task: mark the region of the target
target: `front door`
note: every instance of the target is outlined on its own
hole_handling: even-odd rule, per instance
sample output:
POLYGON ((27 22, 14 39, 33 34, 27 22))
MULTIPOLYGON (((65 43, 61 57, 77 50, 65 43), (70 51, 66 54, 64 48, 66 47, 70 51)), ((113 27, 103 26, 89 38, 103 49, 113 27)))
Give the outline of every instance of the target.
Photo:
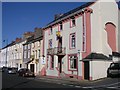
POLYGON ((62 58, 60 57, 58 57, 58 65, 59 71, 61 74, 62 70, 62 58))
POLYGON ((89 80, 89 61, 84 61, 84 79, 89 80))
POLYGON ((33 73, 34 71, 34 64, 30 64, 30 69, 33 73))

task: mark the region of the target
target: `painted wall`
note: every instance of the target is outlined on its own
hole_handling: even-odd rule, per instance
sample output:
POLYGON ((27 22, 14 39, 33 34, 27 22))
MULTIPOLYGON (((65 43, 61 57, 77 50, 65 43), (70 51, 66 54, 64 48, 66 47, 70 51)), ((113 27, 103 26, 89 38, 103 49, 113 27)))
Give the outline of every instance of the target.
POLYGON ((118 10, 118 50, 120 53, 120 10, 118 10))
POLYGON ((91 76, 93 81, 94 80, 102 78, 107 77, 107 70, 111 62, 109 61, 98 60, 100 61, 96 60, 93 60, 95 61, 90 61, 90 78, 91 76))
POLYGON ((4 49, 2 49, 1 52, 2 57, 1 58, 1 67, 6 66, 6 48, 4 49))
MULTIPOLYGON (((63 70, 65 74, 72 74, 72 71, 68 71, 68 54, 74 54, 78 53, 78 50, 82 50, 82 35, 83 29, 82 16, 78 17, 80 18, 76 18, 76 26, 71 28, 70 27, 70 20, 64 23, 63 24, 63 30, 61 31, 62 41, 62 47, 66 47, 66 54, 62 59, 63 64, 62 65, 62 72, 63 70), (76 45, 75 49, 70 49, 70 34, 73 34, 71 33, 75 33, 76 37, 76 45)), ((52 43, 52 48, 57 47, 58 47, 58 40, 56 40, 56 31, 58 31, 58 26, 54 26, 56 27, 53 27, 53 34, 51 35, 47 34, 50 32, 47 30, 45 32, 45 55, 47 55, 47 51, 46 51, 48 48, 48 40, 52 39, 53 43, 52 41, 53 45, 52 43)), ((47 74, 51 75, 55 75, 56 73, 58 76, 58 71, 56 69, 52 70, 51 71, 48 67, 47 71, 47 74)), ((54 59, 56 60, 53 61, 55 61, 54 64, 55 62, 55 67, 58 67, 58 59, 56 59, 59 57, 55 56, 58 57, 54 59)), ((77 71, 73 71, 73 74, 77 75, 77 71)), ((48 66, 49 68, 50 66, 50 61, 48 61, 48 66)))
MULTIPOLYGON (((91 15, 91 29, 92 27, 91 31, 92 29, 91 37, 92 35, 91 40, 92 43, 91 48, 92 52, 97 52, 102 53, 106 55, 112 54, 112 51, 108 43, 107 36, 107 32, 105 30, 105 25, 107 22, 111 22, 115 24, 116 26, 117 33, 116 33, 118 36, 118 21, 117 19, 118 15, 117 10, 118 10, 116 2, 113 0, 113 2, 99 2, 103 0, 98 0, 100 1, 96 1, 96 3, 89 7, 92 9, 93 9, 93 13, 91 15)), ((118 38, 116 35, 117 40, 118 42, 118 38)))

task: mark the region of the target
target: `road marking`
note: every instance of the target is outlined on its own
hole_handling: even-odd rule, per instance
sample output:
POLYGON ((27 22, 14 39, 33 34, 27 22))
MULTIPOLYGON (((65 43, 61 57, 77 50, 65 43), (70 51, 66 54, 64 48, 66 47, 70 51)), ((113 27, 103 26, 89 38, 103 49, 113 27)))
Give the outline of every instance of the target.
POLYGON ((109 88, 118 88, 116 87, 106 87, 109 88))
POLYGON ((74 87, 81 88, 81 86, 80 86, 76 86, 74 87))
POLYGON ((81 87, 84 88, 94 88, 92 87, 81 87))
POLYGON ((61 85, 65 85, 67 84, 63 84, 61 85))
POLYGON ((67 85, 70 86, 75 86, 73 85, 67 85))

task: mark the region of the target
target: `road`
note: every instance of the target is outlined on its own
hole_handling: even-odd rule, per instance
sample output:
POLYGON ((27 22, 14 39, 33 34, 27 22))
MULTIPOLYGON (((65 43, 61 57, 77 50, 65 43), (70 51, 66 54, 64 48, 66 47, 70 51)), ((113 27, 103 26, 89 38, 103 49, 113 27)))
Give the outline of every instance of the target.
POLYGON ((3 73, 2 76, 2 86, 3 90, 6 89, 12 89, 10 90, 17 88, 23 88, 21 89, 27 88, 31 89, 35 88, 33 89, 46 88, 80 88, 80 90, 120 90, 120 78, 110 78, 102 79, 94 81, 79 81, 81 82, 73 81, 74 82, 70 81, 57 79, 44 78, 40 77, 42 78, 35 77, 37 78, 29 78, 19 77, 18 75, 14 74, 9 74, 3 73))

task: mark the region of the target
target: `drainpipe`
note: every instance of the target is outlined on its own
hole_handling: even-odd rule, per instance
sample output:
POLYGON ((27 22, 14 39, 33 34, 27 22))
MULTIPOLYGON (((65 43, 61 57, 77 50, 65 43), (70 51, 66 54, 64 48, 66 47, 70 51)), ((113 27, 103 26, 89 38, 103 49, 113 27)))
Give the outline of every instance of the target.
POLYGON ((79 76, 78 72, 79 66, 80 54, 80 50, 78 50, 78 55, 77 64, 78 62, 77 67, 77 80, 79 76))

